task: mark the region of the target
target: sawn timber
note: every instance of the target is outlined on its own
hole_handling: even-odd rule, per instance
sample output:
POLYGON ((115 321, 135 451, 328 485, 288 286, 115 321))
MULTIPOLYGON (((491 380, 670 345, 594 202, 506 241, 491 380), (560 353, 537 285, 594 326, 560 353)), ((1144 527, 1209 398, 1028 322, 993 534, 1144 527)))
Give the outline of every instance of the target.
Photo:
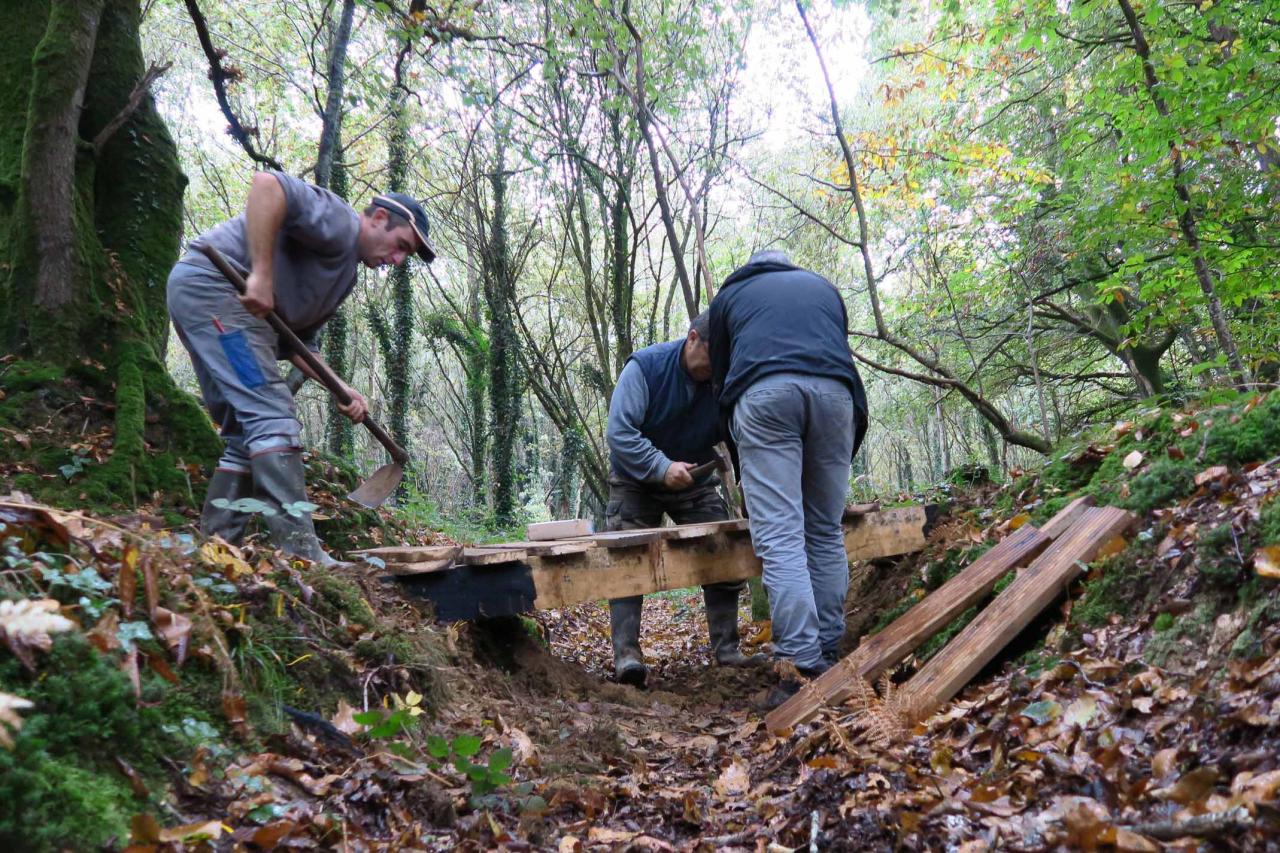
MULTIPOLYGON (((365 552, 386 561, 387 571, 410 594, 433 602, 436 618, 444 622, 516 614, 535 609, 556 609, 588 602, 760 576, 761 564, 753 550, 746 521, 727 521, 610 533, 546 542, 523 542, 462 549, 453 562, 441 566, 438 549, 403 547, 365 552)), ((847 513, 844 521, 846 549, 851 561, 895 556, 921 550, 934 508, 919 506, 847 513)))

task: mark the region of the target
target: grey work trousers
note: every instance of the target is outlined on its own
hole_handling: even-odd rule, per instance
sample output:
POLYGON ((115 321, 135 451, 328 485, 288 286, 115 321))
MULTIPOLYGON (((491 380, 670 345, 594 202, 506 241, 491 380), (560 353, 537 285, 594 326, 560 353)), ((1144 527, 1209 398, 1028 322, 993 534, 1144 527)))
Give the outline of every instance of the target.
POLYGON ((277 334, 264 319, 253 316, 241 304, 231 283, 219 274, 181 262, 172 269, 167 284, 167 307, 179 338, 190 356, 203 399, 214 421, 218 424, 226 447, 217 467, 241 473, 248 473, 250 456, 300 446, 301 425, 296 416, 294 399, 277 368, 277 334))
POLYGON ((741 461, 741 476, 754 550, 763 563, 763 580, 769 596, 775 654, 807 669, 821 666, 823 651, 835 652, 844 633, 844 603, 848 586, 849 566, 843 540, 842 517, 848 491, 854 433, 854 408, 850 391, 842 381, 826 377, 781 373, 767 376, 752 384, 736 402, 730 426, 741 461))

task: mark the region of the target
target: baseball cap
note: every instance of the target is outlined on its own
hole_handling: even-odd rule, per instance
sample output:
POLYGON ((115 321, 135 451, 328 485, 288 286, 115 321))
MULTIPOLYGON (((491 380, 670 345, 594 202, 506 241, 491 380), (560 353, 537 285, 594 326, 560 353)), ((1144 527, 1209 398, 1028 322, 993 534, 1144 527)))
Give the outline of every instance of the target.
POLYGON ((373 205, 401 215, 408 220, 421 244, 417 254, 428 264, 436 258, 436 252, 428 240, 429 226, 427 217, 420 203, 411 197, 402 193, 390 191, 382 194, 375 195, 371 201, 373 205))

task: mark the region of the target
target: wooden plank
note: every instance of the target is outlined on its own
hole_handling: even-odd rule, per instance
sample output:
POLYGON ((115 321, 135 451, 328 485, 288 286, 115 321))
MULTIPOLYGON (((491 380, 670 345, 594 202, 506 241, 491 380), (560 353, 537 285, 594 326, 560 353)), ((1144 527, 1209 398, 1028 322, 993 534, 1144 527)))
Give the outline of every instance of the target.
MULTIPOLYGON (((481 582, 486 588, 474 593, 486 600, 486 615, 498 615, 493 608, 526 599, 488 586, 529 581, 536 592, 529 605, 541 609, 558 608, 586 602, 760 576, 761 569, 744 522, 727 521, 710 525, 692 525, 594 535, 588 539, 544 545, 594 546, 575 554, 542 554, 522 543, 518 548, 489 547, 464 550, 464 561, 469 564, 489 563, 481 582), (527 565, 528 577, 511 573, 516 565, 527 565)), ((851 559, 863 559, 900 554, 923 547, 926 512, 919 508, 904 508, 864 516, 855 521, 845 544, 852 543, 851 559)), ((437 575, 454 574, 471 565, 408 579, 405 584, 416 594, 431 598, 437 593, 453 597, 461 587, 433 578, 437 575)), ((469 605, 449 597, 441 612, 467 614, 469 605)))
POLYGON ((450 545, 432 545, 428 546, 391 546, 351 551, 350 554, 357 557, 366 556, 376 557, 387 562, 407 562, 439 560, 454 557, 460 550, 462 546, 450 545))
POLYGON ((425 574, 446 570, 457 565, 453 559, 446 559, 405 563, 387 563, 386 572, 392 576, 403 577, 425 574))
POLYGON ((851 504, 847 505, 843 512, 843 519, 847 520, 880 510, 880 502, 875 502, 851 504))
POLYGON ((1085 495, 1070 502, 1052 518, 1041 527, 1041 531, 1051 539, 1056 540, 1069 530, 1083 515, 1086 510, 1096 504, 1093 495, 1085 495))
POLYGON ((583 553, 596 547, 595 543, 589 538, 578 538, 544 541, 526 541, 503 543, 496 547, 523 550, 530 556, 563 556, 583 553))
POLYGON ((925 544, 926 508, 918 506, 885 510, 853 517, 845 525, 845 547, 850 560, 858 560, 894 556, 921 550, 925 544))
POLYGON ((931 659, 900 690, 899 701, 922 717, 932 713, 961 689, 1042 611, 1052 603, 1081 571, 1081 564, 1093 558, 1101 546, 1133 526, 1137 519, 1131 513, 1114 507, 1085 508, 1078 521, 1063 534, 939 653, 931 659))
POLYGON ((527 558, 527 551, 523 549, 499 547, 470 547, 462 549, 458 561, 464 564, 474 566, 484 566, 521 561, 527 558))
POLYGON ((675 547, 669 542, 654 540, 644 547, 615 548, 599 547, 570 562, 531 559, 532 575, 537 593, 535 605, 538 609, 560 608, 586 602, 741 579, 760 575, 760 565, 748 537, 718 533, 703 539, 688 540, 675 547))
POLYGON ((596 534, 589 538, 600 547, 611 549, 643 546, 663 539, 666 535, 664 531, 671 528, 649 528, 643 529, 618 531, 596 534))
POLYGON ((995 545, 967 567, 877 634, 863 638, 857 649, 786 702, 768 714, 765 721, 769 730, 776 733, 810 720, 824 703, 838 703, 853 695, 856 679, 874 680, 880 673, 902 661, 923 642, 989 593, 999 579, 1012 569, 1026 564, 1050 544, 1050 539, 1031 525, 1025 525, 995 545))
POLYGON ((570 519, 528 524, 526 528, 526 538, 531 541, 544 541, 588 536, 594 532, 593 524, 590 519, 570 519))
POLYGON ((673 541, 685 541, 705 538, 720 533, 740 532, 748 529, 748 521, 741 519, 695 524, 677 525, 667 529, 666 538, 673 541))

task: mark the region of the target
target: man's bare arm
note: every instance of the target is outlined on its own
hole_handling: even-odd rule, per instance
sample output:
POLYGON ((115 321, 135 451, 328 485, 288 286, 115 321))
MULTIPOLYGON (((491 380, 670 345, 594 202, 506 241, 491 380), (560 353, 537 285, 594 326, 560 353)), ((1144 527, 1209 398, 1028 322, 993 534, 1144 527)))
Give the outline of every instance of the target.
POLYGON ((274 307, 274 249, 276 238, 282 226, 287 210, 287 204, 284 191, 277 179, 269 173, 259 172, 254 175, 245 210, 247 239, 251 270, 247 280, 247 291, 240 298, 246 309, 256 316, 263 316, 274 307))

